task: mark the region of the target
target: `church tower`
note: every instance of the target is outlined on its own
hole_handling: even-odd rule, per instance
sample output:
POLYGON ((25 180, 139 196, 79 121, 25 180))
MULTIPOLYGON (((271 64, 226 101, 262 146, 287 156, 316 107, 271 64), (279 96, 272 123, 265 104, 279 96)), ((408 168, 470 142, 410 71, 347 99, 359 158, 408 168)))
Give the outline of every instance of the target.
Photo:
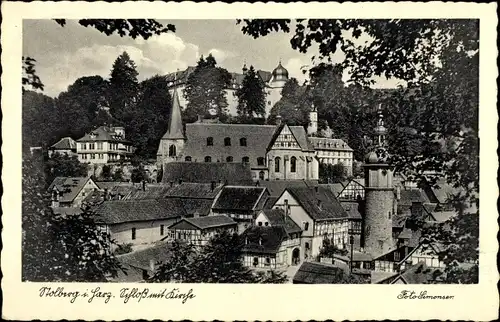
POLYGON ((311 110, 309 116, 309 122, 307 130, 308 135, 311 136, 315 135, 317 133, 318 129, 318 118, 317 109, 314 105, 314 102, 311 107, 311 110))
POLYGON ((392 222, 394 207, 394 198, 393 171, 387 160, 388 156, 385 139, 387 131, 384 125, 382 110, 379 105, 378 114, 378 122, 375 131, 375 145, 371 152, 366 155, 364 167, 365 175, 365 208, 364 235, 364 244, 366 251, 373 256, 377 256, 385 253, 394 248, 392 236, 392 222))
POLYGON ((183 127, 181 114, 181 110, 178 93, 176 89, 174 89, 172 107, 170 112, 167 131, 166 132, 161 139, 157 155, 157 162, 159 167, 165 163, 180 161, 179 157, 184 147, 185 141, 185 137, 183 133, 183 127))

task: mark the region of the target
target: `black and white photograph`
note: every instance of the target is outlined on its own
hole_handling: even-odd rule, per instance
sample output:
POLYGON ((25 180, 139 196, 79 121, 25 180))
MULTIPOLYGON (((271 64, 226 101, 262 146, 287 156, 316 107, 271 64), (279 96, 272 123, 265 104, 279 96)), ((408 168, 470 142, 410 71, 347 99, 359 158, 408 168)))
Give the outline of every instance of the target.
MULTIPOLYGON (((246 18, 242 11, 235 18, 215 19, 111 18, 107 19, 54 17, 22 20, 20 96, 22 172, 21 241, 21 283, 40 285, 40 298, 64 293, 59 283, 98 283, 101 289, 121 283, 142 283, 141 288, 177 282, 179 297, 194 298, 196 290, 182 284, 294 284, 311 285, 370 284, 366 289, 389 284, 400 284, 396 295, 417 286, 446 284, 477 285, 481 282, 479 141, 481 33, 479 18, 359 18, 301 18, 300 11, 286 18, 246 18)), ((446 300, 446 292, 426 292, 418 298, 446 300)))

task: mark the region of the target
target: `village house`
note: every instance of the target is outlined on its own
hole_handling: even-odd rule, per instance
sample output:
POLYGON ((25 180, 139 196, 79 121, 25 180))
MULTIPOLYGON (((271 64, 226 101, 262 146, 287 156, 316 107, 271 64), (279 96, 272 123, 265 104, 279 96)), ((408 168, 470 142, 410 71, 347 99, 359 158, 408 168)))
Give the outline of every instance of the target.
POLYGON ((317 152, 317 156, 320 163, 333 165, 338 164, 343 164, 347 176, 351 176, 353 172, 353 164, 354 162, 353 149, 348 146, 342 139, 338 139, 317 137, 311 137, 310 140, 314 148, 317 152))
POLYGON ((66 155, 71 157, 72 156, 76 156, 77 154, 77 145, 75 140, 74 140, 70 137, 66 137, 62 138, 57 142, 48 148, 48 156, 51 157, 55 154, 66 155))
POLYGON ((220 192, 211 208, 211 215, 225 215, 231 218, 238 223, 238 233, 241 234, 247 228, 252 225, 258 211, 263 209, 269 195, 266 188, 257 186, 224 186, 220 192))
POLYGON ((349 200, 364 200, 365 198, 365 180, 362 178, 353 178, 346 183, 337 196, 338 199, 349 200))
POLYGON ((222 215, 216 215, 214 216, 210 216, 190 218, 184 218, 168 227, 169 232, 169 236, 164 238, 164 240, 186 242, 198 246, 204 246, 217 234, 226 231, 231 234, 237 232, 237 223, 229 217, 222 215))
POLYGON ((134 150, 132 143, 125 138, 125 131, 123 127, 115 127, 101 126, 96 129, 86 134, 81 138, 77 140, 76 150, 79 161, 83 163, 100 164, 111 162, 116 162, 130 159, 133 154, 134 150))
POLYGON ((51 194, 51 207, 80 207, 87 196, 93 192, 99 189, 98 185, 89 177, 56 177, 47 189, 51 194))
POLYGON ((278 199, 272 208, 277 209, 288 209, 291 218, 299 225, 302 230, 301 247, 301 252, 300 256, 301 260, 314 258, 319 255, 320 250, 323 246, 323 241, 327 239, 333 244, 342 249, 348 245, 348 229, 349 225, 347 213, 330 190, 324 187, 317 186, 313 187, 291 187, 286 189, 278 199))
POLYGON ((254 183, 252 179, 250 168, 246 165, 242 163, 206 163, 184 162, 173 162, 162 165, 163 171, 162 183, 165 185, 173 185, 173 184, 186 182, 191 183, 197 183, 212 184, 213 181, 218 185, 253 185, 254 183))
POLYGON ((374 284, 426 284, 435 280, 434 271, 433 269, 426 266, 424 262, 420 262, 399 273, 373 274, 371 283, 374 284))
MULTIPOLYGON (((181 202, 177 199, 168 199, 162 200, 149 199, 145 200, 132 200, 106 201, 95 207, 94 211, 97 217, 97 221, 100 229, 109 233, 112 239, 119 245, 124 245, 131 244, 134 249, 142 248, 147 246, 162 239, 168 235, 168 227, 182 218, 186 216, 186 212, 181 202)), ((116 247, 112 244, 112 248, 116 247)))

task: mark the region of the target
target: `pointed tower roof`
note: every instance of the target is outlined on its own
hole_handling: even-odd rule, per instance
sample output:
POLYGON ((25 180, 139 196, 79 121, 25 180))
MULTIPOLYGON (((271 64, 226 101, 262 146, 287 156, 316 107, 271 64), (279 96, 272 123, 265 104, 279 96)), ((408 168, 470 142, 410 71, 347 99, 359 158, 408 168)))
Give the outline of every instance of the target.
POLYGON ((167 131, 161 139, 184 139, 181 112, 180 104, 178 94, 176 89, 174 89, 172 107, 170 112, 168 126, 167 131))

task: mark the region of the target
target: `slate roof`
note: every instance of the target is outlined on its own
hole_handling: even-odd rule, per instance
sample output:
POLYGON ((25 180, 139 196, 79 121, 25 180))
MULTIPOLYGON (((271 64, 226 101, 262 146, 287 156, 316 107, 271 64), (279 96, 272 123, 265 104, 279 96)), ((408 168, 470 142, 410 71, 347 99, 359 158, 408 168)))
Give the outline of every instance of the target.
POLYGON ((432 212, 432 215, 436 221, 437 222, 441 223, 447 221, 453 217, 457 215, 458 214, 454 211, 440 211, 438 212, 432 212))
POLYGON ((398 274, 399 273, 393 272, 371 271, 371 273, 370 284, 385 284, 393 280, 398 274))
POLYGON ((215 216, 210 216, 191 218, 184 218, 180 221, 169 226, 168 229, 174 229, 178 228, 178 229, 182 226, 182 229, 186 229, 186 225, 182 225, 186 223, 187 223, 201 230, 210 228, 231 226, 235 226, 238 224, 234 220, 227 216, 223 215, 213 215, 215 216))
MULTIPOLYGON (((190 74, 195 70, 195 66, 189 66, 188 68, 182 71, 178 71, 177 73, 170 73, 165 76, 167 81, 172 82, 175 80, 180 84, 186 83, 190 74)), ((244 77, 244 75, 240 73, 231 72, 230 74, 232 78, 231 82, 232 84, 241 85, 244 77)), ((268 71, 258 70, 257 73, 264 82, 267 83, 272 79, 272 73, 268 71)))
POLYGON ((284 228, 280 226, 275 227, 271 226, 266 227, 264 226, 251 226, 245 230, 241 236, 242 240, 245 243, 242 249, 242 251, 246 253, 269 254, 276 254, 280 247, 283 241, 287 240, 287 234, 284 228))
POLYGON ((312 188, 306 187, 294 187, 286 188, 289 192, 309 215, 312 218, 317 221, 326 220, 347 218, 348 216, 346 212, 340 203, 333 194, 332 191, 324 187, 317 186, 312 188))
POLYGON ((77 207, 52 207, 53 213, 55 214, 59 214, 65 216, 77 215, 83 213, 83 211, 81 208, 77 207))
POLYGON ((436 183, 437 187, 431 187, 432 191, 437 199, 439 203, 443 204, 448 203, 451 196, 460 192, 460 189, 454 187, 446 182, 447 181, 443 179, 441 180, 440 180, 436 183))
POLYGON ((168 125, 166 133, 163 135, 162 139, 184 139, 183 128, 181 113, 181 109, 179 100, 178 91, 175 89, 173 94, 172 105, 169 116, 168 125))
POLYGON ((309 138, 315 150, 321 150, 342 151, 347 151, 351 152, 354 150, 348 146, 346 142, 341 139, 324 138, 316 137, 309 138))
POLYGON ((272 209, 274 205, 278 199, 278 197, 268 197, 266 200, 266 201, 264 205, 264 209, 272 209))
POLYGON ((180 180, 184 182, 199 183, 210 183, 213 181, 218 182, 219 180, 223 183, 232 184, 253 184, 252 175, 249 167, 241 163, 216 163, 180 162, 172 162, 164 165, 164 174, 162 180, 163 183, 167 184, 170 182, 177 182, 180 180))
POLYGON ((74 140, 70 137, 64 137, 50 147, 51 149, 56 150, 76 150, 76 141, 74 140))
POLYGON ((284 228, 288 235, 295 233, 299 233, 303 231, 298 224, 290 217, 285 219, 285 212, 281 209, 266 209, 262 211, 266 217, 269 221, 271 226, 280 226, 284 228))
POLYGON ((357 219, 361 220, 362 216, 360 210, 360 206, 357 202, 345 201, 340 201, 340 203, 346 212, 348 216, 349 219, 357 219))
POLYGON ((125 254, 116 256, 117 260, 123 264, 125 264, 148 271, 150 270, 150 260, 154 260, 156 264, 156 262, 160 261, 164 262, 171 257, 170 245, 167 243, 160 243, 151 247, 125 254))
POLYGON ((320 186, 321 186, 329 188, 334 194, 337 198, 338 197, 345 187, 342 182, 336 182, 338 183, 320 184, 320 186))
POLYGON ((90 178, 91 177, 56 177, 53 181, 49 186, 48 191, 51 192, 55 189, 60 192, 62 192, 62 195, 60 195, 59 200, 61 202, 72 202, 78 194, 83 188, 90 178))
POLYGON ((190 156, 194 162, 204 162, 206 156, 210 156, 213 162, 225 162, 227 157, 231 156, 235 162, 242 162, 242 157, 248 157, 250 166, 259 168, 257 159, 260 157, 266 158, 267 147, 277 128, 276 126, 272 125, 238 124, 208 123, 191 123, 186 125, 186 136, 187 140, 182 155, 185 156, 190 156), (231 145, 226 147, 223 139, 227 137, 231 138, 231 145), (213 137, 213 146, 207 146, 207 137, 213 137), (240 138, 246 138, 246 146, 240 146, 240 138))
POLYGON ((210 199, 214 199, 222 188, 223 188, 223 184, 215 183, 214 189, 212 190, 212 183, 201 183, 183 182, 180 184, 175 184, 175 182, 171 188, 168 183, 163 186, 169 187, 165 192, 165 196, 172 197, 193 198, 210 199))
POLYGON ((290 130, 296 139, 299 145, 302 149, 304 151, 315 151, 314 147, 311 142, 304 127, 302 126, 289 126, 290 130))
POLYGON ((82 138, 78 139, 77 142, 87 142, 104 141, 122 143, 128 144, 132 143, 124 138, 124 137, 116 135, 116 134, 112 129, 111 127, 105 126, 101 126, 96 129, 90 132, 85 134, 82 138), (95 137, 92 137, 91 134, 95 134, 95 137))
POLYGON ((310 187, 318 185, 317 181, 293 180, 272 180, 268 181, 262 181, 258 184, 267 188, 269 192, 272 197, 280 197, 283 192, 286 188, 299 186, 300 187, 310 187))
POLYGON ((95 207, 95 212, 98 217, 98 220, 108 224, 115 224, 127 222, 144 221, 156 220, 181 217, 186 215, 185 209, 180 201, 176 199, 157 200, 150 199, 146 200, 134 200, 106 201, 95 207))
POLYGON ((330 264, 321 263, 317 262, 303 262, 299 269, 293 278, 293 283, 308 284, 336 284, 341 283, 347 273, 343 269, 330 264))
POLYGON ((254 210, 262 195, 266 191, 266 187, 246 186, 225 186, 216 200, 214 205, 211 209, 224 210, 229 209, 234 210, 249 211, 254 210))
POLYGON ((413 202, 428 203, 429 201, 425 194, 420 190, 418 189, 412 189, 408 190, 401 190, 400 193, 400 200, 398 200, 398 205, 405 206, 411 206, 413 202))
MULTIPOLYGON (((433 279, 432 274, 432 270, 427 267, 424 262, 420 262, 412 266, 399 275, 398 278, 402 278, 407 284, 425 284, 433 279)), ((393 282, 398 279, 396 278, 393 282)))

